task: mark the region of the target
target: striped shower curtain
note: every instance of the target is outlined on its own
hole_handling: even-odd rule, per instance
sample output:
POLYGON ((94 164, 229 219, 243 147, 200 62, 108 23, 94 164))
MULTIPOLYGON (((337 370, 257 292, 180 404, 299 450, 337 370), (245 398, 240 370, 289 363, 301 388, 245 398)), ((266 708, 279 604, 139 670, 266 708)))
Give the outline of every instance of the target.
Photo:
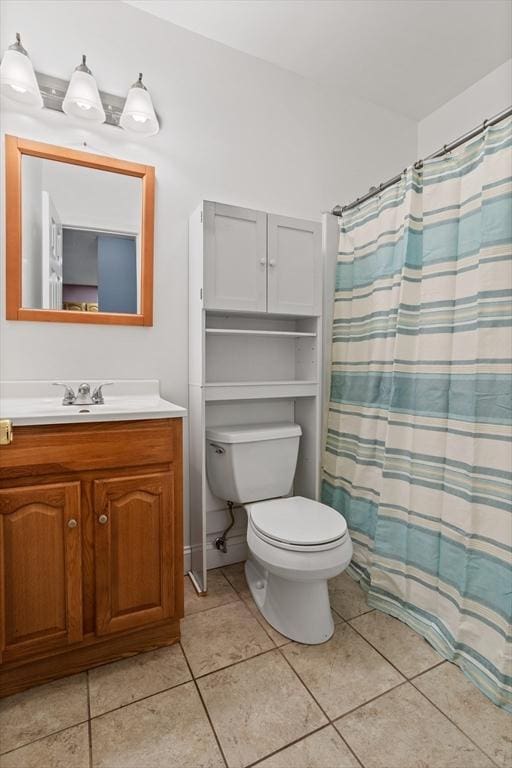
POLYGON ((443 656, 454 662, 496 703, 512 712, 512 531, 511 484, 512 242, 512 125, 510 120, 495 125, 454 153, 405 172, 401 182, 341 218, 333 330, 331 390, 323 471, 323 500, 345 515, 355 545, 352 572, 368 590, 369 604, 399 618, 423 635, 443 656))

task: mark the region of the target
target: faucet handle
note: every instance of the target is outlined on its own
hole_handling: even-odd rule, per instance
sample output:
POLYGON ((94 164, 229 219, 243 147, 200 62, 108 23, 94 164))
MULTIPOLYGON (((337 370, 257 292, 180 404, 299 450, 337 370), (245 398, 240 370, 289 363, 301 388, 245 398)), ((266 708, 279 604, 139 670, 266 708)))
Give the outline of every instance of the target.
POLYGON ((59 382, 53 382, 52 384, 55 386, 59 386, 64 387, 65 391, 62 403, 64 405, 73 405, 76 399, 76 396, 73 389, 67 384, 59 382))
POLYGON ((102 389, 103 387, 113 385, 114 383, 113 381, 109 381, 98 385, 94 390, 92 394, 92 400, 94 404, 104 404, 104 398, 102 389))

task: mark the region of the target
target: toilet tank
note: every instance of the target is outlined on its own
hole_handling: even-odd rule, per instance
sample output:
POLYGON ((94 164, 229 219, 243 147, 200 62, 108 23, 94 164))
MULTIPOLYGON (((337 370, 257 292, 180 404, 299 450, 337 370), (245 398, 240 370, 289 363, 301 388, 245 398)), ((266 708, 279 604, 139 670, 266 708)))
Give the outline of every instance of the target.
POLYGON ((285 496, 291 491, 296 467, 300 437, 302 433, 300 425, 290 423, 269 423, 211 427, 206 430, 206 468, 209 485, 213 494, 221 499, 237 503, 242 503, 285 496))

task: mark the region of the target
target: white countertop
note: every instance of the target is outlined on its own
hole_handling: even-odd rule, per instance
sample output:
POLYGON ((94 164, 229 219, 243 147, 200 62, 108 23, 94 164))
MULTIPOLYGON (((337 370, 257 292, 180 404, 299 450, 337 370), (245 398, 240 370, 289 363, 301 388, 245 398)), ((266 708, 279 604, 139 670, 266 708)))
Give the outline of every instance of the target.
MULTIPOLYGON (((162 398, 158 380, 114 380, 112 386, 105 387, 103 393, 105 401, 103 405, 89 405, 85 404, 61 405, 65 388, 53 386, 51 381, 14 381, 0 382, 0 419, 8 419, 12 421, 13 426, 20 426, 152 419, 179 418, 186 416, 186 409, 162 398)), ((84 381, 90 385, 92 391, 102 380, 85 380, 64 380, 76 393, 79 385, 84 381)))

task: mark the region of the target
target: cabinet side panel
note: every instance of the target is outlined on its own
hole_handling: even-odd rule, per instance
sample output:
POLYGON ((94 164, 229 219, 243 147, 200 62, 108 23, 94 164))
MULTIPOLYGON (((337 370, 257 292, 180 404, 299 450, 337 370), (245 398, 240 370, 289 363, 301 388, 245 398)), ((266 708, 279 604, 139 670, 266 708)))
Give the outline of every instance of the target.
POLYGON ((201 205, 190 218, 189 225, 189 384, 203 384, 204 358, 203 328, 204 324, 203 309, 203 206, 201 205))
POLYGON ((190 455, 189 471, 190 475, 190 535, 191 569, 195 582, 201 591, 206 591, 206 530, 205 485, 206 481, 205 466, 205 418, 204 391, 202 387, 192 385, 190 389, 189 404, 190 455))

